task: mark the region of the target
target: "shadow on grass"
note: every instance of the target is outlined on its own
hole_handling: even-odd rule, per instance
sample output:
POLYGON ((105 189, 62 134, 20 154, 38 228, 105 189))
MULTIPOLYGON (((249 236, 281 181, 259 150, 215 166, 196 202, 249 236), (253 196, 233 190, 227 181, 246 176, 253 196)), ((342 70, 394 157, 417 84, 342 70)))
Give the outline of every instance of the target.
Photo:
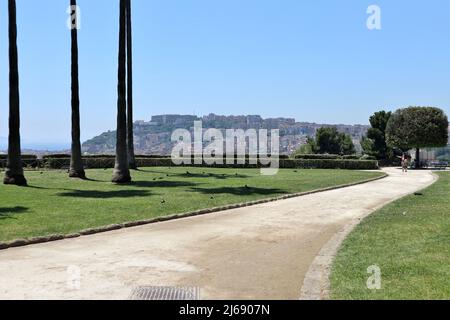
POLYGON ((9 219, 14 219, 14 215, 20 214, 28 211, 29 209, 29 208, 18 206, 17 207, 7 208, 0 208, 0 220, 9 219))
POLYGON ((287 193, 282 189, 268 188, 244 187, 222 187, 218 188, 192 188, 192 192, 199 192, 205 194, 228 194, 241 196, 250 195, 272 195, 283 194, 287 193))
MULTIPOLYGON (((252 176, 241 174, 221 174, 205 172, 200 173, 196 172, 191 172, 188 170, 184 173, 174 173, 174 174, 169 171, 164 172, 155 170, 148 170, 140 169, 137 171, 148 173, 167 175, 170 177, 194 178, 213 178, 217 179, 238 178, 248 178, 252 176)), ((199 168, 194 168, 197 169, 199 168)))
POLYGON ((198 183, 189 182, 175 181, 155 180, 157 181, 135 181, 129 184, 130 186, 134 186, 148 188, 164 188, 183 187, 190 187, 198 185, 198 183))
POLYGON ((78 179, 81 181, 92 182, 109 182, 111 181, 101 180, 94 179, 87 177, 83 178, 78 179))
POLYGON ((146 197, 151 195, 152 193, 148 191, 142 190, 128 190, 106 191, 84 190, 73 190, 66 192, 57 194, 57 196, 65 197, 82 198, 106 199, 117 198, 125 198, 142 197, 146 197))
POLYGON ((206 173, 208 172, 200 173, 192 173, 188 171, 186 173, 180 174, 175 174, 171 176, 175 176, 185 178, 212 178, 216 179, 225 180, 231 178, 246 178, 250 177, 248 175, 236 174, 226 174, 206 173))

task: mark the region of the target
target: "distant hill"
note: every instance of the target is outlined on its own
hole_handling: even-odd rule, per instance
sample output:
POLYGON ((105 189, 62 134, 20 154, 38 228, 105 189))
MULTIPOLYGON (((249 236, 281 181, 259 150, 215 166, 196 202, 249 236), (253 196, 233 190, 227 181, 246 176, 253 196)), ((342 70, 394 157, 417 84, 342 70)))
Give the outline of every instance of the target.
MULTIPOLYGON (((359 141, 366 133, 369 127, 365 125, 321 124, 302 122, 298 122, 294 119, 288 118, 273 118, 263 119, 260 115, 225 116, 210 114, 210 115, 199 117, 188 115, 161 115, 153 116, 150 121, 138 121, 134 122, 135 144, 136 153, 141 154, 154 154, 167 155, 171 153, 173 146, 170 140, 173 131, 182 128, 191 130, 194 124, 194 121, 201 120, 203 124, 204 129, 212 128, 223 129, 279 129, 281 138, 280 146, 282 154, 288 154, 296 150, 300 145, 305 143, 308 136, 315 137, 316 130, 321 127, 328 126, 336 126, 340 132, 344 132, 352 136, 356 145, 359 146, 359 141)), ((91 154, 109 154, 114 153, 115 147, 116 131, 107 131, 83 143, 83 152, 91 154)))

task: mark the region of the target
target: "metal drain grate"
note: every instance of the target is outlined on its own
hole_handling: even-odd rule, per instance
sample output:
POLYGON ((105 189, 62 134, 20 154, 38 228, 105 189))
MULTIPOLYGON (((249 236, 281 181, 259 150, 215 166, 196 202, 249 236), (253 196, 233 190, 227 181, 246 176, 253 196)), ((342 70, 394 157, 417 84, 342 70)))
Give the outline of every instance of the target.
POLYGON ((163 301, 172 300, 176 301, 191 300, 200 300, 200 289, 197 287, 168 287, 146 286, 142 286, 134 288, 130 296, 130 300, 156 300, 163 301))

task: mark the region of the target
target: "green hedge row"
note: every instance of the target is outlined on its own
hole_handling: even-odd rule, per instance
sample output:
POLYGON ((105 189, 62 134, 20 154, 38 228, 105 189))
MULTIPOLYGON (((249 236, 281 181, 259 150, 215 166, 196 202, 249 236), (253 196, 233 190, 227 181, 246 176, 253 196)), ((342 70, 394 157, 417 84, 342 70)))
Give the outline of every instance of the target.
POLYGON ((299 155, 295 155, 295 159, 310 159, 314 160, 321 159, 326 159, 330 160, 337 159, 341 159, 343 158, 339 155, 333 154, 301 154, 299 155))
POLYGON ((357 155, 346 155, 342 156, 342 159, 347 160, 357 160, 361 159, 361 156, 357 155))
MULTIPOLYGON (((39 167, 39 160, 38 160, 36 155, 22 155, 22 163, 23 167, 29 167, 34 168, 39 167)), ((5 154, 1 154, 0 157, 0 168, 5 168, 7 163, 7 155, 5 154)))
POLYGON ((320 160, 376 160, 376 158, 374 157, 369 156, 365 155, 361 156, 362 155, 342 155, 344 156, 333 154, 303 154, 301 155, 295 155, 295 159, 299 159, 320 160))
POLYGON ((355 160, 333 159, 297 159, 295 160, 280 160, 280 168, 292 168, 315 169, 339 169, 362 170, 372 170, 379 169, 378 162, 375 160, 355 160))
MULTIPOLYGON (((53 159, 63 159, 70 158, 70 154, 49 154, 49 155, 42 156, 44 160, 53 159)), ((134 157, 141 159, 162 159, 171 158, 171 156, 153 155, 137 155, 134 157)), ((106 154, 104 155, 85 155, 82 157, 86 159, 89 158, 102 158, 115 159, 115 155, 112 155, 106 154)), ((279 155, 280 160, 281 159, 289 159, 289 155, 279 155)), ((248 159, 251 157, 247 154, 244 158, 248 159)), ((192 159, 196 156, 192 155, 191 157, 192 159)), ((226 155, 224 155, 224 158, 226 158, 226 155)), ((202 157, 201 155, 198 157, 202 157)), ((235 156, 236 160, 237 156, 235 156)))
MULTIPOLYGON (((51 159, 62 159, 71 158, 70 154, 49 154, 49 155, 42 156, 44 160, 51 159)), ((104 155, 84 155, 83 158, 93 158, 97 159, 98 158, 102 158, 115 159, 115 155, 106 154, 104 155)), ((171 158, 171 156, 153 155, 136 155, 137 158, 160 159, 161 158, 171 158)))
MULTIPOLYGON (((22 159, 25 160, 37 160, 37 156, 36 155, 32 155, 25 154, 21 155, 22 159)), ((6 160, 7 158, 7 154, 0 154, 0 160, 6 160)))
MULTIPOLYGON (((280 159, 279 168, 292 168, 315 169, 341 169, 364 170, 371 170, 378 169, 378 162, 374 160, 360 160, 328 159, 280 159)), ((137 158, 136 161, 138 167, 153 167, 157 166, 166 167, 172 167, 177 166, 173 163, 171 158, 137 158)), ((113 168, 115 161, 113 158, 84 158, 83 160, 86 168, 94 169, 97 168, 113 168)), ((61 158, 59 159, 47 159, 42 162, 42 167, 53 169, 64 169, 69 167, 70 163, 70 158, 61 158)), ((261 165, 250 164, 248 160, 245 164, 237 164, 229 165, 225 162, 222 164, 207 165, 204 163, 200 165, 193 164, 185 166, 209 167, 236 168, 254 168, 261 167, 261 165)))

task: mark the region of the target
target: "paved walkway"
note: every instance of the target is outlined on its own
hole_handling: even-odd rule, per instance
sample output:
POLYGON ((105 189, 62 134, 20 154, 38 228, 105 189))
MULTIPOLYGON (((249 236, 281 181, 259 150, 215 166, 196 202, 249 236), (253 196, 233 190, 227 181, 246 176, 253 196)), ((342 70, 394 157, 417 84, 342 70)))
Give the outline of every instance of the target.
POLYGON ((430 185, 436 179, 427 171, 410 172, 406 175, 395 169, 386 169, 390 176, 382 180, 342 189, 208 215, 150 225, 56 242, 0 251, 0 299, 127 299, 135 286, 193 286, 201 288, 201 298, 208 299, 298 299, 305 276, 310 266, 324 245, 341 229, 356 218, 366 215, 381 205, 430 185), (81 275, 79 284, 76 276, 79 271, 81 275))

